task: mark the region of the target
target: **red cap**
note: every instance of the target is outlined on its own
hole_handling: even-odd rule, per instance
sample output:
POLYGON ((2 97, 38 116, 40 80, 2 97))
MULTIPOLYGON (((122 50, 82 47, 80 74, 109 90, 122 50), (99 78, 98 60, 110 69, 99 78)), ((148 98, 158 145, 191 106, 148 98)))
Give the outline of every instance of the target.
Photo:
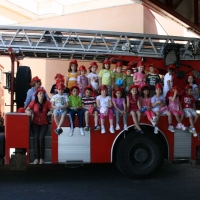
POLYGON ((172 69, 176 70, 176 66, 174 64, 170 64, 168 67, 168 69, 172 69))
POLYGON ((109 60, 105 59, 103 62, 103 64, 111 64, 109 60))
POLYGON ((132 67, 131 66, 127 66, 126 71, 129 70, 133 71, 132 67))
POLYGON ((42 91, 42 93, 43 91, 45 95, 46 93, 46 92, 44 88, 40 87, 39 87, 35 93, 34 96, 37 96, 38 93, 42 91))
POLYGON ((141 66, 145 66, 143 61, 139 61, 137 64, 137 67, 141 66))
POLYGON ((56 78, 60 79, 64 79, 64 75, 63 75, 59 73, 58 72, 54 78, 54 79, 58 79, 56 78))
POLYGON ((119 91, 123 92, 123 89, 120 87, 116 87, 114 91, 115 94, 118 90, 119 91))
POLYGON ((87 72, 86 68, 84 68, 86 67, 82 65, 79 67, 79 71, 86 71, 87 72))
POLYGON ((162 89, 163 88, 162 84, 158 83, 157 83, 155 87, 155 89, 162 89))
POLYGON ((131 85, 130 86, 129 91, 130 91, 134 88, 138 89, 138 86, 133 84, 131 85))
POLYGON ((90 70, 92 66, 96 66, 98 69, 98 66, 96 62, 91 62, 89 68, 90 70))
POLYGON ((73 85, 70 90, 72 93, 72 91, 75 87, 78 91, 79 94, 80 89, 77 85, 73 85))
POLYGON ((101 85, 99 88, 100 92, 102 90, 108 90, 107 86, 105 85, 101 85))
POLYGON ((78 63, 76 59, 74 59, 70 61, 69 65, 73 64, 72 63, 76 64, 77 67, 78 65, 78 63))
POLYGON ((122 62, 117 62, 116 64, 116 68, 119 67, 123 67, 123 66, 122 62))
POLYGON ((194 74, 191 72, 189 72, 187 76, 187 77, 191 76, 194 77, 194 74))
POLYGON ((35 77, 33 77, 30 84, 32 84, 32 83, 37 81, 41 81, 41 78, 40 80, 38 76, 35 77))
POLYGON ((64 84, 60 82, 60 83, 57 84, 56 87, 58 90, 65 90, 65 85, 64 84))
POLYGON ((88 89, 92 91, 91 97, 94 93, 94 90, 91 85, 89 85, 84 88, 84 92, 88 89))
POLYGON ((185 86, 185 90, 187 91, 188 89, 192 89, 192 86, 188 84, 185 86))
POLYGON ((56 81, 56 85, 58 85, 60 83, 64 84, 64 79, 59 79, 57 80, 56 81))
POLYGON ((143 91, 143 88, 146 87, 150 90, 150 89, 149 85, 146 84, 141 87, 141 91, 143 91))

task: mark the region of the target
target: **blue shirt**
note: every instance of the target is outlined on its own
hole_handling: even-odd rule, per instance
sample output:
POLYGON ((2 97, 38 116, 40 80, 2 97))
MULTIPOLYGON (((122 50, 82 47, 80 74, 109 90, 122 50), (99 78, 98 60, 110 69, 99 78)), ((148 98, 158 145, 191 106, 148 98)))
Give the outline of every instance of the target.
MULTIPOLYGON (((25 106, 27 107, 32 100, 35 100, 35 96, 33 95, 36 93, 36 89, 33 87, 29 89, 27 93, 26 99, 24 103, 25 106)), ((46 95, 45 95, 48 100, 50 99, 47 94, 46 92, 46 95)), ((45 89, 42 87, 41 87, 41 88, 45 89)))

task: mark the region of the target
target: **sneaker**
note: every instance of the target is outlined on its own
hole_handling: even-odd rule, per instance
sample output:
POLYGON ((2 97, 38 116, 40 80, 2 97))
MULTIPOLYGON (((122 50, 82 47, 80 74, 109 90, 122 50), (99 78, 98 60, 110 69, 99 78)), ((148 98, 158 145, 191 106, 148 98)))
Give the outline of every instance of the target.
POLYGON ((111 134, 112 133, 115 133, 113 126, 111 126, 109 130, 111 134))
POLYGON ((186 127, 182 124, 181 123, 181 127, 184 132, 186 129, 186 127))
POLYGON ((174 129, 175 128, 171 125, 169 125, 168 128, 169 131, 174 132, 175 132, 174 129))
POLYGON ((195 128, 192 128, 192 132, 194 137, 197 137, 197 134, 195 128))
POLYGON ((58 135, 60 135, 60 129, 55 129, 54 132, 58 135))
POLYGON ((124 126, 124 130, 127 131, 128 131, 128 128, 126 124, 124 126))
POLYGON ((158 127, 156 125, 154 128, 154 134, 158 134, 158 127))
POLYGON ((33 163, 36 164, 40 163, 39 162, 38 159, 35 159, 33 163))
POLYGON ((83 137, 85 134, 84 129, 82 128, 80 128, 80 133, 83 137))
POLYGON ((120 127, 118 123, 116 126, 116 129, 114 130, 120 130, 120 127))
POLYGON ((60 128, 59 130, 58 128, 59 134, 60 134, 64 133, 63 132, 62 128, 60 128))
POLYGON ((152 119, 152 120, 154 123, 158 121, 158 116, 154 116, 152 119))
POLYGON ((151 122, 154 127, 156 123, 157 122, 152 121, 154 120, 152 118, 151 122))
POLYGON ((72 128, 70 128, 69 136, 71 136, 69 137, 73 136, 74 129, 72 128))
POLYGON ((40 159, 39 165, 40 164, 44 164, 44 159, 40 159))
POLYGON ((87 125, 84 129, 85 131, 89 131, 90 129, 89 125, 88 127, 87 125))
POLYGON ((100 130, 100 126, 96 125, 94 128, 95 132, 96 131, 100 130))
POLYGON ((188 127, 188 131, 191 133, 193 133, 193 129, 192 131, 193 128, 192 127, 188 127))
POLYGON ((180 123, 178 123, 176 127, 176 129, 181 129, 182 128, 182 124, 180 123))
POLYGON ((137 133, 144 134, 144 132, 142 129, 137 131, 139 132, 137 133))
POLYGON ((101 127, 101 133, 104 134, 105 132, 105 128, 103 127, 101 127))

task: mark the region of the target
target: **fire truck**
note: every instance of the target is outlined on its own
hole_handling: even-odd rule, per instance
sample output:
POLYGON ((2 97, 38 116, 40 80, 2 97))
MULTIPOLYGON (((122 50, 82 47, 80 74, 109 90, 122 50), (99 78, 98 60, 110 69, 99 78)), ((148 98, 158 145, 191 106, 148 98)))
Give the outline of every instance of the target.
MULTIPOLYGON (((153 63, 157 68, 159 74, 164 75, 167 71, 167 66, 171 64, 175 64, 177 69, 173 79, 173 83, 183 89, 185 85, 187 74, 192 72, 196 78, 197 83, 200 83, 198 77, 200 72, 199 67, 200 51, 199 38, 192 38, 131 33, 90 30, 63 29, 42 27, 0 26, 0 56, 7 56, 11 61, 11 71, 6 74, 6 84, 5 88, 10 92, 11 100, 11 107, 10 112, 5 114, 5 133, 0 135, 0 165, 10 165, 12 169, 25 169, 27 164, 33 163, 33 138, 30 131, 31 119, 26 113, 18 113, 14 111, 14 104, 18 107, 23 107, 30 81, 31 81, 31 71, 29 67, 25 66, 19 66, 19 59, 33 58, 60 59, 96 60, 102 62, 106 57, 113 63, 120 61, 126 66, 131 60, 136 66, 139 56, 147 65, 153 63), (16 78, 14 74, 15 70, 17 71, 16 78)), ((166 116, 161 116, 158 127, 159 129, 159 134, 154 134, 154 129, 148 120, 146 116, 142 116, 141 122, 141 126, 146 134, 139 134, 134 131, 134 125, 130 116, 128 118, 128 131, 121 130, 117 131, 113 135, 108 132, 102 135, 100 131, 94 131, 93 116, 90 114, 90 124, 91 130, 86 132, 85 136, 80 136, 78 128, 75 128, 74 137, 68 137, 69 129, 69 121, 67 118, 62 127, 63 133, 58 136, 54 131, 56 127, 55 123, 53 119, 45 138, 45 164, 70 164, 109 163, 114 163, 121 172, 130 177, 143 177, 155 174, 161 167, 165 159, 176 162, 187 161, 194 161, 199 157, 200 145, 200 132, 199 119, 196 125, 198 137, 193 137, 189 131, 175 130, 174 134, 167 130, 167 120, 166 116)), ((189 126, 189 122, 186 117, 183 122, 186 126, 189 126)), ((105 123, 106 130, 109 130, 108 119, 105 123)), ((175 127, 176 121, 173 117, 173 124, 175 127)))

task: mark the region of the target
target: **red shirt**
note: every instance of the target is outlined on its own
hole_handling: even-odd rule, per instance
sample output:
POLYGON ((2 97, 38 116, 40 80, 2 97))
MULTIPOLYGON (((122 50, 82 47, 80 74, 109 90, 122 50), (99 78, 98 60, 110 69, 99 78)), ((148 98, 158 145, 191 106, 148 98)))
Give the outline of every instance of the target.
POLYGON ((127 96, 129 99, 130 104, 129 108, 129 112, 134 111, 140 110, 139 109, 137 104, 139 97, 138 95, 137 95, 133 97, 131 94, 128 94, 127 96))
POLYGON ((33 122, 34 123, 40 125, 48 124, 47 117, 48 110, 51 108, 51 104, 48 100, 43 104, 43 108, 41 113, 39 110, 39 103, 35 103, 35 100, 31 101, 28 107, 32 110, 33 110, 34 115, 33 122))
POLYGON ((182 108, 193 108, 193 104, 196 102, 195 98, 191 95, 186 94, 181 97, 182 108))

